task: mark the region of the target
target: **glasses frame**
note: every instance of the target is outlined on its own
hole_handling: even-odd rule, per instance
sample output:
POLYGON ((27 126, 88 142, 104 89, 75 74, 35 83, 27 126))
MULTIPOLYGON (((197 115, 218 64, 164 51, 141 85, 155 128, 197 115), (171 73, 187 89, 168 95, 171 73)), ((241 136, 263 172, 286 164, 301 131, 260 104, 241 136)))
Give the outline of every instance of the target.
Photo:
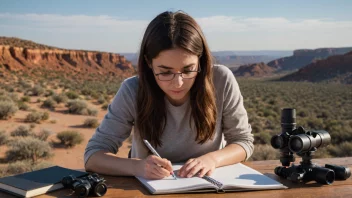
MULTIPOLYGON (((182 78, 183 79, 192 79, 196 77, 198 75, 193 76, 195 77, 189 78, 184 78, 182 74, 184 74, 184 72, 180 72, 174 73, 171 72, 167 74, 173 74, 173 77, 169 80, 161 80, 159 77, 160 74, 164 74, 165 72, 158 73, 156 74, 154 71, 153 67, 151 67, 153 72, 155 76, 157 76, 157 78, 161 81, 171 81, 175 78, 176 74, 179 74, 182 78)), ((189 72, 193 72, 200 73, 202 71, 199 63, 198 70, 196 71, 186 71, 189 72)))

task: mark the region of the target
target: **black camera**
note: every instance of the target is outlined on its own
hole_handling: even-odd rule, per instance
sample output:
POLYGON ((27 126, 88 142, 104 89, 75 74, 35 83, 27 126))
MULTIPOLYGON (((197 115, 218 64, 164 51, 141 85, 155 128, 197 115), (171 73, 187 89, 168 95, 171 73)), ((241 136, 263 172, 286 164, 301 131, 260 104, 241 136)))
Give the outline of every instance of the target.
POLYGON ((297 182, 314 180, 319 183, 326 184, 331 184, 335 179, 344 180, 350 177, 351 173, 349 168, 341 166, 326 164, 325 167, 321 167, 313 163, 312 162, 312 157, 317 149, 328 145, 331 140, 330 134, 326 131, 321 130, 313 131, 308 131, 300 126, 296 129, 296 113, 295 109, 289 108, 283 108, 281 114, 281 134, 273 136, 271 139, 271 144, 273 148, 280 149, 280 161, 283 165, 275 168, 275 174, 290 180, 297 182), (295 161, 294 152, 303 159, 297 167, 293 163, 290 167, 291 162, 295 161))
POLYGON ((99 177, 99 175, 95 173, 84 177, 78 178, 77 178, 72 175, 67 176, 63 177, 61 182, 65 188, 71 188, 78 196, 79 197, 86 197, 90 194, 92 194, 99 197, 104 195, 107 191, 107 186, 104 179, 105 178, 99 177))

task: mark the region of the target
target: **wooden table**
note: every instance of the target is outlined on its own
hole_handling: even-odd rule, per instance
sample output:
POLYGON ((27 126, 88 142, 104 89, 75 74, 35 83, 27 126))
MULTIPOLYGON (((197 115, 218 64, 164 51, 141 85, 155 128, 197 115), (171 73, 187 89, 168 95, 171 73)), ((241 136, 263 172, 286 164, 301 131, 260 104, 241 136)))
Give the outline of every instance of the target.
MULTIPOLYGON (((255 169, 271 178, 272 178, 286 185, 290 189, 280 190, 250 191, 246 192, 230 192, 222 194, 212 193, 179 194, 159 195, 151 195, 138 180, 133 177, 121 177, 103 176, 107 181, 108 189, 107 193, 103 196, 104 198, 121 197, 193 197, 191 198, 200 197, 229 197, 244 198, 251 197, 255 198, 259 197, 268 198, 306 198, 315 197, 327 198, 338 197, 345 198, 352 197, 352 177, 349 178, 343 181, 336 181, 336 179, 332 185, 321 185, 314 182, 310 182, 305 184, 301 184, 293 183, 290 181, 279 177, 274 174, 275 167, 281 165, 278 160, 270 160, 266 161, 257 161, 245 162, 244 164, 255 169)), ((313 159, 313 162, 321 166, 327 163, 332 164, 342 165, 351 169, 352 169, 352 157, 348 157, 344 158, 313 159)), ((73 197, 72 191, 65 189, 55 191, 45 195, 38 196, 37 198, 64 197, 73 197)), ((14 196, 0 192, 0 198, 11 198, 14 196)), ((300 161, 296 159, 295 165, 300 161)))

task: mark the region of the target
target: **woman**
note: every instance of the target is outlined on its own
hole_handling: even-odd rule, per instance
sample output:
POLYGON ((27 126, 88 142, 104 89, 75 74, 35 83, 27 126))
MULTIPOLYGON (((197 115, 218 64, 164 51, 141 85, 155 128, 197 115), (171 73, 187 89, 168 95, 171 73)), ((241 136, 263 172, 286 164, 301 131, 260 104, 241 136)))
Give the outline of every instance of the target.
POLYGON ((178 177, 186 177, 210 175, 216 167, 237 163, 248 159, 253 151, 253 137, 240 90, 234 76, 227 67, 212 64, 211 54, 204 36, 199 26, 192 17, 182 12, 163 12, 150 22, 146 30, 140 49, 138 67, 138 76, 132 77, 125 80, 108 108, 108 112, 93 136, 89 141, 85 151, 85 170, 110 175, 139 176, 149 179, 159 179, 169 176, 172 171, 171 162, 186 162, 178 172, 178 177), (132 127, 134 127, 131 158, 120 158, 115 156, 124 140, 130 136, 132 127), (144 144, 143 139, 147 139, 163 158, 152 155, 144 144))

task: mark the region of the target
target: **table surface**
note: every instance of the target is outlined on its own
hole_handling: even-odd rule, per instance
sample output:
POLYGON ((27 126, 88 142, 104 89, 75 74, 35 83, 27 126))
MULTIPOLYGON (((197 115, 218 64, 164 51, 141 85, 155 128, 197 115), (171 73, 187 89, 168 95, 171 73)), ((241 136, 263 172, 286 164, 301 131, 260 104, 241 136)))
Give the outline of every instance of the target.
MULTIPOLYGON (((280 182, 290 188, 287 189, 279 190, 248 191, 246 192, 227 192, 222 194, 212 193, 201 193, 179 194, 157 195, 151 195, 147 189, 134 177, 125 177, 103 176, 106 180, 106 184, 108 185, 108 191, 103 197, 107 198, 118 197, 216 197, 232 197, 236 196, 236 198, 252 197, 275 198, 298 198, 302 197, 306 198, 313 197, 324 197, 329 198, 334 197, 352 197, 352 176, 346 180, 339 181, 335 180, 331 185, 322 185, 315 182, 301 183, 294 183, 288 180, 281 178, 274 174, 274 168, 282 164, 277 160, 268 160, 266 161, 254 161, 244 162, 245 165, 257 170, 267 176, 280 182)), ((325 164, 332 164, 341 165, 352 169, 352 157, 347 157, 343 158, 313 159, 313 162, 320 166, 324 167, 325 164)), ((66 197, 74 197, 71 190, 67 189, 62 189, 43 195, 38 196, 35 198, 66 197)), ((12 198, 12 195, 0 192, 0 198, 12 198)), ((299 160, 297 158, 295 164, 299 164, 299 160)))

